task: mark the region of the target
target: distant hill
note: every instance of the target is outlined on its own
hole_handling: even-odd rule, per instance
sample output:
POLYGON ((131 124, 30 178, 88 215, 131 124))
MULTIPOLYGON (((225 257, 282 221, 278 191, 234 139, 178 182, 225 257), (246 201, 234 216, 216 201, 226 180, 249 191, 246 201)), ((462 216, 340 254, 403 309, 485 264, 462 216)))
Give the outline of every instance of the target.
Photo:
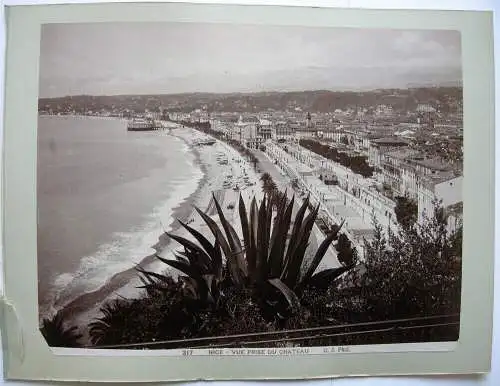
POLYGON ((54 98, 39 98, 39 110, 72 111, 126 110, 142 112, 146 109, 156 111, 161 108, 174 112, 190 112, 195 109, 205 108, 210 111, 256 112, 270 110, 284 111, 299 108, 305 111, 324 113, 334 111, 338 109, 372 107, 381 104, 390 105, 396 110, 408 110, 413 109, 420 103, 427 103, 433 105, 439 104, 445 109, 453 101, 462 101, 462 88, 459 84, 445 87, 414 87, 406 89, 386 89, 367 91, 332 91, 324 90, 281 92, 235 93, 222 94, 212 93, 197 93, 154 95, 130 95, 96 96, 83 95, 54 98))

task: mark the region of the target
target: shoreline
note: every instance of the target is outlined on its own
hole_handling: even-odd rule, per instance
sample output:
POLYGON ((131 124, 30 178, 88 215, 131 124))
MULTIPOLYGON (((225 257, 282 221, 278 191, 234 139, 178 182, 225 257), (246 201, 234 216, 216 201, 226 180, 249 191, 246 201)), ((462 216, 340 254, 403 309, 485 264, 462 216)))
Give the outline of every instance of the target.
MULTIPOLYGON (((207 209, 212 197, 212 192, 222 189, 222 177, 227 173, 225 169, 233 167, 231 165, 221 166, 214 161, 218 153, 223 152, 227 155, 229 159, 239 156, 234 149, 228 149, 224 143, 217 141, 218 145, 214 148, 208 146, 199 148, 193 145, 195 140, 206 135, 190 128, 184 128, 183 132, 172 131, 168 134, 180 139, 187 145, 194 156, 194 163, 202 172, 202 176, 195 191, 185 198, 173 209, 172 218, 169 224, 164 224, 169 231, 184 237, 188 236, 187 231, 178 223, 177 218, 184 222, 194 221, 193 227, 197 228, 203 221, 194 208, 196 206, 203 210, 207 209)), ((135 267, 117 273, 110 277, 99 289, 83 294, 60 309, 61 314, 69 325, 78 326, 85 340, 88 344, 88 324, 101 315, 101 307, 118 298, 134 299, 143 296, 143 289, 137 287, 142 285, 135 267)), ((144 269, 161 273, 167 273, 175 279, 180 273, 156 259, 156 254, 163 255, 171 253, 178 245, 162 232, 155 244, 151 246, 156 252, 144 257, 137 265, 144 269)), ((237 197, 232 190, 224 192, 221 204, 237 197)))
MULTIPOLYGON (((60 308, 59 310, 70 325, 81 325, 83 321, 87 322, 100 314, 100 308, 105 304, 119 296, 119 292, 126 292, 127 297, 133 298, 139 296, 142 290, 134 287, 130 284, 139 276, 134 266, 126 270, 118 272, 113 275, 100 287, 96 290, 84 293, 60 308)), ((199 205, 200 195, 204 188, 209 183, 209 177, 207 174, 207 167, 203 162, 198 151, 187 138, 172 133, 171 135, 182 140, 187 145, 194 156, 194 161, 193 166, 197 167, 202 172, 202 176, 199 181, 196 190, 189 195, 181 200, 172 211, 171 221, 167 224, 162 225, 170 232, 178 232, 181 227, 177 220, 179 219, 185 222, 193 215, 194 209, 193 205, 199 205)), ((137 265, 145 269, 156 261, 156 254, 162 252, 170 245, 171 241, 164 233, 160 233, 157 241, 150 247, 156 251, 151 254, 144 256, 137 265)))

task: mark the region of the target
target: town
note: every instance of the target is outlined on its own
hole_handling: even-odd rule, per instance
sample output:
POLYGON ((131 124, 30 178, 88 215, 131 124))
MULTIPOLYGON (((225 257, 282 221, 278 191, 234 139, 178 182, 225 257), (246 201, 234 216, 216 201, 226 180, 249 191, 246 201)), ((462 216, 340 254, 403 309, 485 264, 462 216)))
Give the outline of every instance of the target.
POLYGON ((321 204, 318 221, 325 232, 336 224, 344 222, 344 232, 357 248, 359 256, 363 256, 364 240, 369 239, 374 231, 374 218, 388 233, 406 221, 422 222, 433 213, 435 202, 442 206, 451 232, 461 224, 462 209, 463 154, 462 87, 435 87, 398 90, 377 90, 370 92, 338 92, 269 93, 245 95, 196 94, 184 96, 74 97, 40 100, 39 109, 41 114, 70 115, 89 115, 125 118, 145 118, 157 121, 168 121, 199 130, 211 136, 246 148, 249 154, 263 153, 281 172, 300 195, 310 194, 311 204, 321 204), (265 108, 265 103, 274 107, 265 108))

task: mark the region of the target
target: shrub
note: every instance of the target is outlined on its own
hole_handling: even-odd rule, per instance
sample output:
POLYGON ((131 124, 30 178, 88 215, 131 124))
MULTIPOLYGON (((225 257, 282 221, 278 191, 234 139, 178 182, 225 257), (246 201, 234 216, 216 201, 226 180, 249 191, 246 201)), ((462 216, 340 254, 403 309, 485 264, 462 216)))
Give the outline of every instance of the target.
POLYGON ((40 330, 50 347, 81 347, 80 340, 82 338, 82 334, 80 334, 75 326, 67 327, 66 328, 63 314, 60 310, 51 318, 47 318, 43 319, 40 330))
POLYGON ((442 210, 436 205, 433 217, 427 218, 424 223, 400 228, 399 232, 392 234, 387 238, 383 235, 381 225, 374 220, 376 230, 374 239, 365 246, 366 259, 365 266, 367 271, 361 274, 348 276, 348 284, 343 297, 344 307, 354 311, 358 308, 360 318, 372 320, 381 320, 444 314, 460 313, 461 271, 461 258, 462 250, 461 241, 462 229, 460 228, 453 232, 447 232, 446 219, 440 215, 442 210), (357 299, 357 304, 352 300, 357 299))

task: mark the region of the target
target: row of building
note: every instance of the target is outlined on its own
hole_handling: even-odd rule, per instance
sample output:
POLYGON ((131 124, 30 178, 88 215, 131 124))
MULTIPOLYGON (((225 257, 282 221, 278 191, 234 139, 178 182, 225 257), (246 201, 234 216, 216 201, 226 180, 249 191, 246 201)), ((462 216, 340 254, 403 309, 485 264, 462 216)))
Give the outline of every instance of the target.
MULTIPOLYGON (((463 177, 461 164, 453 165, 438 157, 425 154, 416 143, 414 134, 419 130, 419 126, 373 127, 360 126, 347 128, 341 124, 327 131, 320 130, 307 117, 305 124, 293 124, 283 121, 275 121, 254 117, 239 117, 238 122, 227 122, 216 120, 210 121, 212 129, 223 132, 228 138, 239 141, 249 148, 257 149, 270 140, 276 143, 298 144, 301 139, 309 138, 351 154, 365 156, 369 165, 374 168, 373 178, 367 179, 353 172, 348 168, 334 162, 323 162, 324 169, 321 173, 326 177, 330 172, 338 181, 339 185, 363 203, 369 205, 389 217, 394 218, 395 197, 404 196, 418 203, 418 220, 423 221, 425 216, 432 213, 435 200, 441 201, 445 208, 455 208, 462 200, 462 189, 463 177)), ((454 227, 460 222, 460 214, 454 213, 449 217, 450 227, 454 227)), ((446 127, 440 133, 444 135, 456 135, 457 127, 446 127)), ((312 163, 318 157, 308 158, 312 163)), ((321 170, 321 165, 316 163, 317 170, 321 170)))

